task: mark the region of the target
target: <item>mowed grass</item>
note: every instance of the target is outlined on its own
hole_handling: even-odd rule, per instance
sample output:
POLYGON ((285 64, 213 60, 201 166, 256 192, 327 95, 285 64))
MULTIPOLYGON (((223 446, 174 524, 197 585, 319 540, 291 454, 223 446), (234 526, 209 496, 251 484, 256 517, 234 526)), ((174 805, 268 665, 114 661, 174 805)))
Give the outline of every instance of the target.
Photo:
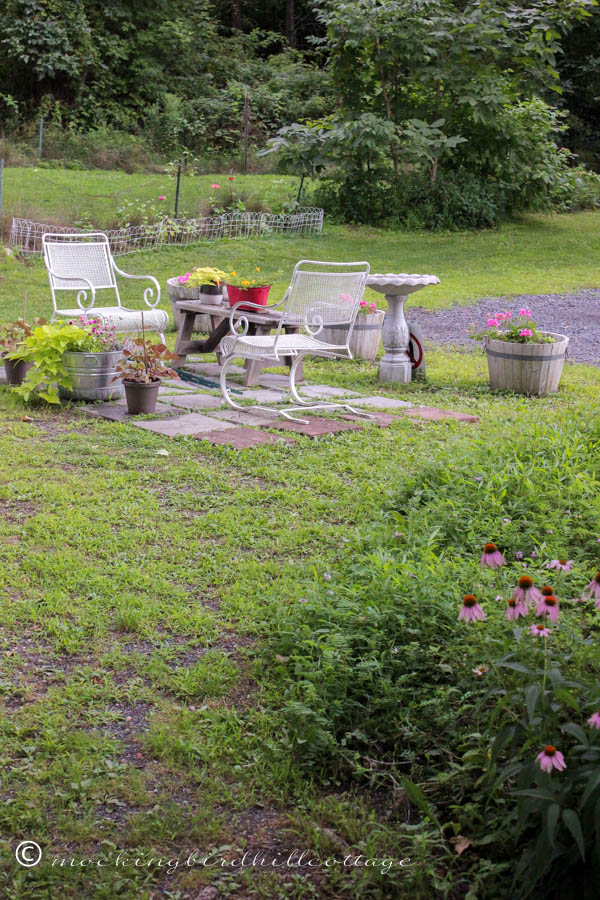
MULTIPOLYGON (((0 388, 0 570, 1 574, 0 641, 1 827, 0 894, 22 898, 68 897, 193 898, 208 881, 232 897, 396 897, 422 900, 436 895, 437 877, 451 881, 452 855, 432 863, 432 848, 395 823, 405 815, 392 797, 373 798, 345 784, 306 783, 288 746, 272 668, 285 663, 262 652, 283 607, 300 602, 346 556, 362 528, 378 517, 389 491, 452 444, 459 456, 487 444, 557 414, 579 420, 596 400, 600 370, 568 364, 559 396, 537 400, 490 394, 482 354, 434 351, 428 357, 428 381, 385 391, 412 401, 481 414, 480 425, 402 420, 388 430, 367 426, 364 431, 238 452, 184 438, 171 440, 128 426, 90 420, 73 409, 30 408, 26 411, 6 388, 0 388), (192 850, 237 855, 239 850, 263 848, 269 854, 309 846, 320 860, 349 853, 414 859, 414 866, 393 882, 374 868, 286 869, 282 872, 184 864, 192 850), (45 852, 41 866, 23 870, 13 860, 17 842, 35 839, 45 852), (120 849, 128 858, 182 860, 177 866, 114 863, 120 849), (68 864, 70 858, 104 862, 103 866, 68 864)), ((308 378, 374 391, 380 388, 375 368, 364 363, 306 363, 308 378)))
MULTIPOLYGON (((600 212, 556 216, 531 215, 492 231, 443 234, 421 234, 327 225, 321 235, 223 240, 212 243, 133 254, 118 259, 119 266, 133 274, 153 274, 162 286, 161 306, 170 311, 166 280, 197 265, 214 265, 224 269, 254 273, 256 265, 272 284, 271 303, 282 297, 296 262, 301 259, 340 261, 368 260, 373 272, 415 272, 436 274, 441 284, 422 291, 408 302, 434 308, 472 301, 484 297, 507 297, 523 294, 561 293, 600 285, 600 212)), ((24 290, 27 294, 29 313, 48 316, 52 309, 46 272, 40 258, 34 257, 19 261, 0 258, 0 322, 21 314, 24 290)), ((123 303, 141 308, 143 284, 121 280, 123 303)), ((383 295, 368 291, 366 295, 385 308, 383 295)), ((72 296, 65 293, 63 306, 74 306, 72 296)))

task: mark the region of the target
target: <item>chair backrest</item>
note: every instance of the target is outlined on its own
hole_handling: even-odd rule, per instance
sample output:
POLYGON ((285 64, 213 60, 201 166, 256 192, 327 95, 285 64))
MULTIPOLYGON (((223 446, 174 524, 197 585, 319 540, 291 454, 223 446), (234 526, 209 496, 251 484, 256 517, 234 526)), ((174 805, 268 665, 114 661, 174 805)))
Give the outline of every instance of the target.
POLYGON ((311 333, 320 326, 353 325, 361 301, 370 267, 368 262, 346 263, 338 263, 309 260, 302 260, 295 266, 282 319, 282 325, 292 325, 303 326, 311 333))
POLYGON ((96 289, 114 289, 118 294, 108 238, 105 233, 90 233, 89 235, 73 234, 44 234, 42 239, 43 255, 49 275, 51 290, 85 290, 88 286, 82 277, 96 289))

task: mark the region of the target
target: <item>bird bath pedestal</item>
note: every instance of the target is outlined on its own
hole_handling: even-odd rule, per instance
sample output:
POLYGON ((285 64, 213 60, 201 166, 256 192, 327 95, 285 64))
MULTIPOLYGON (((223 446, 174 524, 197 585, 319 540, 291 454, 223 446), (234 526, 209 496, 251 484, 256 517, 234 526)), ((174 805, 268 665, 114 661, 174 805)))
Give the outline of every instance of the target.
POLYGON ((438 277, 431 275, 405 274, 372 274, 367 277, 366 283, 368 287, 385 295, 388 306, 382 329, 382 340, 385 352, 379 366, 379 380, 385 382, 409 383, 412 378, 412 363, 408 353, 409 339, 409 329, 404 316, 404 305, 409 295, 427 286, 440 283, 438 277))

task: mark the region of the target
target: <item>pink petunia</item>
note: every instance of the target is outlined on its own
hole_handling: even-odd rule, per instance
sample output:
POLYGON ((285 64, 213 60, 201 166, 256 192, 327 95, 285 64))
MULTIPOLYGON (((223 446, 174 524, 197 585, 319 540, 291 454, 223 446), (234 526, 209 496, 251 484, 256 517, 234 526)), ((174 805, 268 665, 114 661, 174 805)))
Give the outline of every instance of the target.
POLYGON ((522 616, 526 616, 526 611, 520 602, 512 598, 507 599, 507 608, 505 612, 505 616, 507 620, 518 620, 522 616))
POLYGON ((229 181, 233 181, 234 180, 234 176, 229 176, 228 179, 229 181))
POLYGON ((531 309, 527 308, 521 308, 519 311, 519 315, 523 316, 527 316, 531 315, 531 309))
POLYGON ((367 306, 367 301, 363 300, 359 304, 361 308, 363 308, 367 306))
POLYGON ((497 327, 499 326, 499 322, 494 318, 489 318, 487 322, 488 327, 497 327))
POLYGON ((592 727, 600 730, 600 710, 597 710, 591 717, 587 719, 587 723, 592 727))
POLYGON ((552 745, 546 745, 540 754, 535 758, 543 772, 551 773, 553 769, 560 771, 565 770, 566 766, 563 754, 552 745))
POLYGON ((537 605, 536 611, 536 615, 540 616, 544 615, 548 616, 549 620, 553 622, 557 622, 560 611, 558 598, 553 595, 543 595, 537 605))
POLYGON ((463 602, 459 614, 459 620, 472 621, 484 620, 486 615, 479 603, 477 601, 474 595, 468 594, 463 598, 463 602))
POLYGON ((211 189, 220 189, 220 185, 215 183, 214 183, 210 185, 211 189))
POLYGON ((600 599, 600 569, 594 577, 591 582, 587 585, 586 590, 590 598, 600 599))
POLYGON ((533 333, 531 329, 527 328, 525 329, 521 329, 519 333, 521 335, 519 336, 528 337, 532 337, 533 333))
POLYGON ((533 580, 529 575, 524 575, 519 578, 517 586, 513 593, 513 598, 521 602, 525 610, 528 611, 530 602, 538 603, 542 595, 538 588, 534 586, 533 580))
POLYGON ((488 566, 492 568, 497 568, 506 564, 506 560, 493 542, 489 542, 484 545, 484 550, 480 562, 481 566, 488 566))
POLYGON ((163 195, 158 195, 158 200, 161 201, 165 200, 165 196, 163 195))
POLYGON ((505 318, 505 314, 501 312, 495 314, 495 317, 498 322, 503 321, 505 318))
POLYGON ((190 277, 190 273, 185 273, 187 274, 178 277, 178 283, 183 285, 187 282, 190 277))
POLYGON ((508 311, 505 312, 505 317, 507 320, 511 318, 512 316, 512 314, 508 311))
POLYGON ((547 564, 546 568, 551 569, 556 569, 562 571, 570 571, 573 567, 573 560, 558 559, 554 559, 549 563, 547 564))
POLYGON ((531 625, 530 629, 530 633, 534 636, 539 637, 546 637, 550 636, 551 632, 545 625, 536 623, 531 625))

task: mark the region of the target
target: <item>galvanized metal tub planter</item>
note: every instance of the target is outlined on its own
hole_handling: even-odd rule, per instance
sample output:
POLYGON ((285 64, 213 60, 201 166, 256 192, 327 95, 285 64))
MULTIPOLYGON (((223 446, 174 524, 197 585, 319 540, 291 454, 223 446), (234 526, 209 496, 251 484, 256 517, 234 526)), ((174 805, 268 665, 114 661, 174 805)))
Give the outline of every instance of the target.
MULTIPOLYGON (((350 350, 354 358, 363 359, 373 362, 376 358, 379 349, 383 324, 386 312, 379 310, 371 314, 357 316, 349 343, 350 350)), ((342 344, 346 341, 347 325, 331 326, 323 329, 322 340, 336 344, 342 344)))
POLYGON ((72 385, 70 389, 59 387, 59 394, 62 398, 75 400, 102 401, 123 397, 124 389, 116 368, 123 356, 122 350, 117 350, 103 353, 81 352, 70 351, 63 354, 63 365, 71 379, 72 385))
POLYGON ((128 411, 131 415, 140 414, 151 414, 155 412, 161 380, 157 378, 156 380, 145 383, 124 380, 124 385, 128 411))
MULTIPOLYGON (((167 280, 167 284, 173 317, 176 329, 179 330, 181 318, 177 303, 181 301, 194 301, 216 305, 222 305, 223 299, 223 286, 221 286, 221 292, 215 294, 204 291, 200 294, 200 288, 188 288, 178 283, 178 279, 174 277, 167 280)), ((198 332, 208 333, 212 330, 209 316, 204 314, 200 314, 196 316, 193 331, 198 332)), ((204 287, 214 287, 209 285, 204 287)))
POLYGON ((557 392, 570 338, 561 334, 549 332, 539 332, 554 339, 552 343, 516 343, 487 338, 485 345, 491 389, 508 390, 529 395, 544 395, 557 392))
POLYGON ((7 383, 11 386, 18 386, 22 383, 28 371, 34 364, 33 362, 22 360, 10 360, 5 356, 1 358, 4 365, 7 383))

